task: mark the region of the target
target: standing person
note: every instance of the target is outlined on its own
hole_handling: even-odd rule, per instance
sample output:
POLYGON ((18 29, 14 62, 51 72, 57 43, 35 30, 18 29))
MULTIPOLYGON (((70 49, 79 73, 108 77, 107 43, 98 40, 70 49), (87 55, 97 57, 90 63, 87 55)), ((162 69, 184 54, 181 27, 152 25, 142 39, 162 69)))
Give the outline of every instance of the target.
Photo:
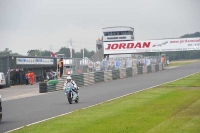
POLYGON ((27 86, 29 83, 28 72, 25 76, 25 80, 27 86))
POLYGON ((162 66, 164 70, 165 62, 165 56, 163 54, 161 60, 162 62, 162 66))
POLYGON ((69 72, 66 68, 66 75, 70 74, 69 73, 69 72))
POLYGON ((78 67, 77 73, 80 74, 81 74, 81 71, 78 67))
POLYGON ((32 70, 31 72, 31 82, 33 86, 34 82, 34 78, 35 76, 32 70))
POLYGON ((60 77, 62 77, 63 73, 63 58, 61 58, 58 65, 59 70, 60 74, 60 77))
POLYGON ((19 81, 20 85, 22 85, 22 79, 23 79, 22 75, 23 77, 22 72, 20 69, 19 74, 19 79, 20 83, 19 81))
POLYGON ((47 75, 46 70, 44 70, 43 75, 44 80, 46 80, 47 75))
POLYGON ((31 71, 28 72, 29 84, 32 84, 31 75, 32 77, 31 72, 31 71))

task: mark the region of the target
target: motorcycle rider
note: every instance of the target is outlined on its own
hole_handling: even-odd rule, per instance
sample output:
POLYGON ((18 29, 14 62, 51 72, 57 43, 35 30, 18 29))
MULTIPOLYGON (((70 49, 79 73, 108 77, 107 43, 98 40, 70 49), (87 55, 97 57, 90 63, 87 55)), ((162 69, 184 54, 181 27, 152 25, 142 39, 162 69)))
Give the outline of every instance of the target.
MULTIPOLYGON (((72 80, 71 76, 68 76, 67 79, 64 84, 64 89, 65 91, 65 87, 68 86, 72 85, 73 87, 73 89, 72 89, 77 95, 78 97, 78 92, 79 88, 76 84, 75 81, 72 80)), ((65 94, 66 94, 66 93, 65 92, 65 94)))

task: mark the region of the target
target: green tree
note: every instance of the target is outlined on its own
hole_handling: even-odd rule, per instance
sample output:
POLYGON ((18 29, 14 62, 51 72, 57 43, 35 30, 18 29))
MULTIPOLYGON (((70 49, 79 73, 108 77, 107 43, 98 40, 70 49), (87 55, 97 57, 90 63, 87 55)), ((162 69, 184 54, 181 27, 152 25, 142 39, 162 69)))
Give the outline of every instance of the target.
POLYGON ((12 53, 12 50, 9 50, 9 48, 5 48, 5 50, 4 51, 0 51, 0 56, 4 56, 13 55, 21 55, 17 53, 12 53))

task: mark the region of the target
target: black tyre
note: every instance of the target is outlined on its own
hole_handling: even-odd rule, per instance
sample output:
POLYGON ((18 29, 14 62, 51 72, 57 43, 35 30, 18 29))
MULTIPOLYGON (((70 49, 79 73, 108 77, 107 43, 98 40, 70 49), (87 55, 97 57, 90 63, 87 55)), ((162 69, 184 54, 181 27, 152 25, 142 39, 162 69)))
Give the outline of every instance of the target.
POLYGON ((79 101, 79 97, 77 97, 75 101, 75 103, 78 103, 79 101))
POLYGON ((43 82, 39 83, 39 86, 47 86, 47 83, 43 82))
POLYGON ((67 94, 68 100, 69 103, 72 104, 72 101, 71 92, 67 94))
POLYGON ((47 85, 46 87, 44 86, 40 86, 39 89, 39 93, 46 93, 47 91, 47 85))

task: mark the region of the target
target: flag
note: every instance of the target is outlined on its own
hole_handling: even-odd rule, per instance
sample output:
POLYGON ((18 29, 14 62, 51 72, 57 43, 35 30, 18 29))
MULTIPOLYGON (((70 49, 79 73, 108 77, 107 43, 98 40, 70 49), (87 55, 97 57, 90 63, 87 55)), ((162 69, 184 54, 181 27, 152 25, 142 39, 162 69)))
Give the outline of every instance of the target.
POLYGON ((57 57, 57 55, 58 54, 54 53, 54 57, 57 57))

